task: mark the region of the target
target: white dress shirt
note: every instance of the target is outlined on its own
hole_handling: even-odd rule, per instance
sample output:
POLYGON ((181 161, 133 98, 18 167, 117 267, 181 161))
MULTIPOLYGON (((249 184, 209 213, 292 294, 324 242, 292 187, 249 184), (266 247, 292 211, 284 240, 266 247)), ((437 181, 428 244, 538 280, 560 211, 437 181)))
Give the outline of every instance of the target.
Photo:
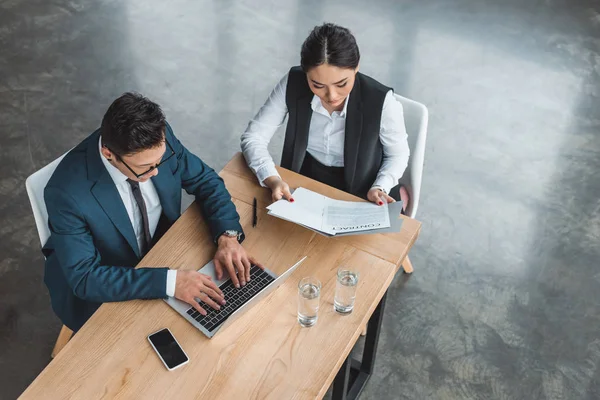
MULTIPOLYGON (((133 195, 131 187, 127 181, 127 176, 109 162, 101 153, 101 137, 99 143, 100 158, 112 179, 117 189, 125 207, 134 231, 138 244, 139 249, 143 248, 144 236, 142 217, 141 212, 133 195)), ((155 232, 162 212, 162 208, 158 194, 151 180, 143 182, 138 182, 147 210, 150 235, 153 237, 155 232)), ((166 294, 173 297, 175 293, 176 270, 169 270, 167 273, 166 294)))
MULTIPOLYGON (((272 176, 279 176, 267 147, 276 130, 282 125, 287 115, 286 94, 288 75, 287 73, 272 91, 266 102, 250 122, 241 139, 241 147, 247 162, 263 187, 265 178, 272 176)), ((391 89, 387 94, 383 104, 380 127, 380 138, 383 148, 383 161, 372 187, 378 187, 387 192, 396 185, 407 167, 410 153, 404 121, 402 104, 396 100, 391 89)), ((319 97, 315 95, 311 102, 312 114, 309 131, 307 150, 313 157, 326 166, 344 167, 345 122, 349 95, 341 111, 335 111, 330 115, 321 102, 319 97)))

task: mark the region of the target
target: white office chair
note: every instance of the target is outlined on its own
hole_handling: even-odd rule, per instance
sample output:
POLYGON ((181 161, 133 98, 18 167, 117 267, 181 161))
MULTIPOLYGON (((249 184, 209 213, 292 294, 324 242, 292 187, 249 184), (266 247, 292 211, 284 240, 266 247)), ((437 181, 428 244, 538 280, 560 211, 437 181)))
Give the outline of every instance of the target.
MULTIPOLYGON (((399 183, 406 187, 410 197, 409 204, 406 211, 406 215, 415 219, 419 203, 422 178, 425 154, 425 147, 428 124, 428 110, 425 105, 396 94, 396 99, 402 103, 404 115, 404 119, 408 137, 408 142, 411 153, 409 163, 399 183)), ((403 268, 406 273, 413 273, 413 268, 408 255, 402 263, 403 268)))
POLYGON ((60 162, 66 154, 63 154, 62 156, 52 162, 28 177, 25 184, 27 192, 31 205, 41 245, 43 247, 50 236, 50 233, 48 225, 48 217, 47 210, 44 199, 44 190, 49 180, 60 162))
MULTIPOLYGON (((49 180, 60 162, 66 154, 63 155, 46 166, 29 176, 25 183, 27 192, 31 205, 41 245, 43 247, 50 236, 50 231, 48 225, 48 217, 47 210, 44 199, 44 190, 49 180)), ((51 355, 53 359, 68 342, 74 333, 67 327, 63 325, 51 355)))

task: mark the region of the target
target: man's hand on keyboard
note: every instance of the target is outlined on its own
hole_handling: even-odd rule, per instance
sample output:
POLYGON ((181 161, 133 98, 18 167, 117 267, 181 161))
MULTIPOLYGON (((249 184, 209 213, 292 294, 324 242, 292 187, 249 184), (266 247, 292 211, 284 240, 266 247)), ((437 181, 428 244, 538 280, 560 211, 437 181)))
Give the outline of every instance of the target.
POLYGON ((178 270, 177 274, 175 292, 175 297, 191 305, 203 315, 208 314, 195 299, 198 298, 216 310, 220 309, 220 305, 224 305, 225 301, 222 292, 211 279, 209 276, 200 273, 196 271, 186 270, 178 270))
POLYGON ((218 279, 222 279, 224 270, 226 269, 235 287, 245 286, 246 282, 250 281, 250 271, 251 265, 255 265, 264 270, 264 267, 253 258, 247 254, 244 248, 240 245, 235 237, 229 237, 222 235, 218 240, 218 249, 214 258, 215 269, 218 279))

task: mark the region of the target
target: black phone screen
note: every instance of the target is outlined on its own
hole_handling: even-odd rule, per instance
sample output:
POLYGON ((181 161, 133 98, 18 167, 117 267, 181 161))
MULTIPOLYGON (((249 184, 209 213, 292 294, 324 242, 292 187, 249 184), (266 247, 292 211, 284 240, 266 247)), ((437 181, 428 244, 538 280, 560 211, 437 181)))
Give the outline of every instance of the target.
POLYGON ((166 328, 149 336, 149 339, 169 369, 173 369, 179 365, 188 361, 188 358, 176 341, 168 329, 166 328))

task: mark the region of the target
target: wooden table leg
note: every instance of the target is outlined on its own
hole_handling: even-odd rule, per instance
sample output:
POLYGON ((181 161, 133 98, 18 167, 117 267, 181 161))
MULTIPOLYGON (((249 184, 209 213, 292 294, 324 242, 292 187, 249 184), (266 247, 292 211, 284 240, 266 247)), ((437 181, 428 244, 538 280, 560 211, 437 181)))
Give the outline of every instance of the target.
POLYGON ((403 261, 401 265, 402 265, 404 272, 408 274, 412 274, 413 272, 413 267, 408 255, 407 255, 403 261))
POLYGON ((69 341, 73 335, 73 331, 68 328, 67 326, 63 325, 59 334, 58 338, 56 342, 53 350, 50 357, 54 358, 64 347, 69 341))

